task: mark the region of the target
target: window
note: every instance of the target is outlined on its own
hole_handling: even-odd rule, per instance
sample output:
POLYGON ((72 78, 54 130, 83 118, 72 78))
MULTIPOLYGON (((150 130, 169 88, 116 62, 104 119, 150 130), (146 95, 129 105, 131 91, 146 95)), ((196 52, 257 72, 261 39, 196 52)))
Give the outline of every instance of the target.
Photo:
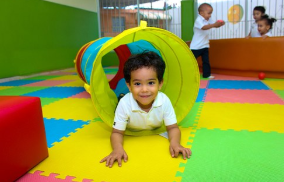
POLYGON ((125 18, 123 17, 112 17, 112 31, 115 32, 121 32, 125 30, 125 18))

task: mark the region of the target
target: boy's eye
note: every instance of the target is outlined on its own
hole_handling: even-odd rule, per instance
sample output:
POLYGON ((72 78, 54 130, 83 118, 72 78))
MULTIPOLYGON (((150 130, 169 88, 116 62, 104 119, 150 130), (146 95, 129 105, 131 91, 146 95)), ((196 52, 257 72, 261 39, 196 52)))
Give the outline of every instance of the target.
POLYGON ((150 84, 148 85, 154 85, 156 83, 152 81, 148 83, 150 84))
POLYGON ((134 83, 134 85, 139 86, 140 84, 141 83, 138 82, 134 83))

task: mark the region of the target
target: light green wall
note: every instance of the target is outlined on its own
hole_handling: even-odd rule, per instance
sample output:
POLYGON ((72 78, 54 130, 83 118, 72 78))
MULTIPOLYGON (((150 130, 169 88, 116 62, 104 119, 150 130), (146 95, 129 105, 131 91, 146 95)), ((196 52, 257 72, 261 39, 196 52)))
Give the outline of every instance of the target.
POLYGON ((1 38, 0 45, 1 52, 0 57, 0 78, 3 78, 47 71, 73 67, 73 61, 80 47, 89 42, 98 38, 98 26, 97 13, 71 7, 40 0, 1 0, 0 3, 1 8, 0 17, 1 26, 0 31, 1 38))
POLYGON ((105 55, 102 57, 102 66, 118 66, 119 64, 119 60, 117 54, 116 55, 115 51, 111 51, 109 52, 105 55))
POLYGON ((194 0, 182 0, 181 3, 181 36, 182 40, 187 41, 191 41, 193 36, 193 28, 195 19, 194 16, 194 0))

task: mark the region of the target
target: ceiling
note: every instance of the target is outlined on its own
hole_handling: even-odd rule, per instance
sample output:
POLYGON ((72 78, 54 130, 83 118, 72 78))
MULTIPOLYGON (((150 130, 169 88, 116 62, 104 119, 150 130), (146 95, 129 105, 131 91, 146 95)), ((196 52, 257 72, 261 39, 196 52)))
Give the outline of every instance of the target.
MULTIPOLYGON (((132 5, 137 5, 137 0, 100 0, 100 6, 107 7, 122 7, 132 5)), ((159 0, 139 0, 139 4, 153 2, 157 1, 159 0)))

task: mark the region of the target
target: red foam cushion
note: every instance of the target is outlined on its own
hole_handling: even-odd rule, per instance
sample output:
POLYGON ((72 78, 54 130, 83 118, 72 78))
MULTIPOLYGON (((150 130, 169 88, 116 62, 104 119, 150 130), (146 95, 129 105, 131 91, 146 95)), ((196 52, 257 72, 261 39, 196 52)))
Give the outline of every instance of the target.
POLYGON ((45 131, 41 107, 40 99, 36 97, 14 96, 0 96, 0 162, 1 166, 0 175, 1 180, 6 182, 13 181, 20 177, 47 157, 48 157, 48 152, 45 131))

